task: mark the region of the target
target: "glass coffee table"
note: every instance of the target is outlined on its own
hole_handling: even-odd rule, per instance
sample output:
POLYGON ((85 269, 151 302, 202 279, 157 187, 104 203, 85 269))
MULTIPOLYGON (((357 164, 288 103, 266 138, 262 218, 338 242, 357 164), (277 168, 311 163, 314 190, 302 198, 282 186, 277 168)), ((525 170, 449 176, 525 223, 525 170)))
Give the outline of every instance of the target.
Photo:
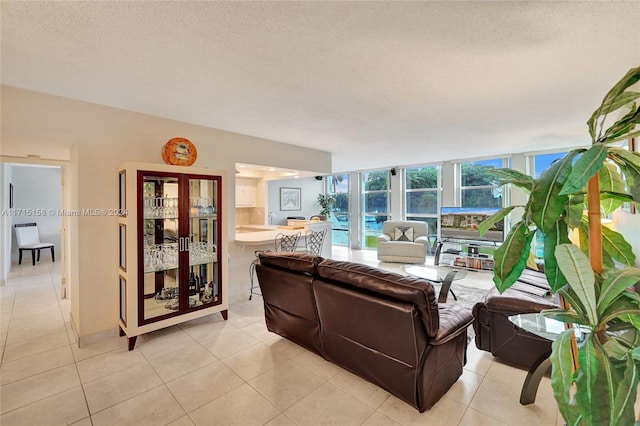
MULTIPOLYGON (((509 320, 516 326, 526 331, 553 342, 565 331, 565 323, 554 319, 545 317, 540 313, 528 313, 509 316, 509 320)), ((535 402, 537 391, 542 378, 551 367, 550 350, 540 356, 532 365, 529 370, 526 377, 521 391, 520 400, 520 404, 525 405, 531 404, 535 402)))
POLYGON ((467 270, 444 266, 440 266, 432 267, 416 265, 404 265, 400 268, 408 274, 417 277, 425 279, 435 284, 441 284, 441 289, 438 298, 438 303, 446 303, 448 294, 451 293, 455 300, 459 300, 451 288, 452 281, 461 279, 467 276, 468 272, 467 270))

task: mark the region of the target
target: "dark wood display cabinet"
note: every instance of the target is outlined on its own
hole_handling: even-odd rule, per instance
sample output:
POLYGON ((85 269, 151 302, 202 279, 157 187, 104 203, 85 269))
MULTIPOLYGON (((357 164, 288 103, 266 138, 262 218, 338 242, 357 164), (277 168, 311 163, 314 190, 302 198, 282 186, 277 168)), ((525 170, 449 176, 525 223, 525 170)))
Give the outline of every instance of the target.
POLYGON ((226 320, 228 312, 228 300, 226 263, 222 261, 227 251, 224 223, 223 172, 188 167, 127 163, 119 169, 120 209, 123 213, 119 218, 119 285, 120 299, 119 322, 121 335, 127 335, 129 350, 135 348, 136 336, 217 312, 226 320))

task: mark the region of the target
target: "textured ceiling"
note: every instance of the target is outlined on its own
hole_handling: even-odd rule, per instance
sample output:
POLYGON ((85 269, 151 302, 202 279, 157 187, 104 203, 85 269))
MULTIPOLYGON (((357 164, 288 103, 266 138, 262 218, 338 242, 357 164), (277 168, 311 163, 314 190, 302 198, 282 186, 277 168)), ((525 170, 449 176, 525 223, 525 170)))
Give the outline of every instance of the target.
POLYGON ((640 2, 248 2, 147 2, 30 2, 1 0, 1 77, 4 84, 333 152, 334 171, 416 164, 498 154, 583 145, 589 142, 585 122, 610 87, 630 68, 640 65, 640 2))

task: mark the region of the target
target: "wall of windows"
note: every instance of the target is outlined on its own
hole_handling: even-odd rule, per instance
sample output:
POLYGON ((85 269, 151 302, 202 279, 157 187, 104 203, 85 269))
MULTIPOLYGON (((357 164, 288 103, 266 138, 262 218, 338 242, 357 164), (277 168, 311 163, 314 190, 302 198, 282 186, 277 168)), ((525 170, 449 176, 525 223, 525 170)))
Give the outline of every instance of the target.
POLYGON ((328 220, 332 221, 332 244, 342 246, 350 246, 350 232, 351 222, 349 197, 350 199, 350 184, 349 186, 350 176, 347 174, 341 174, 339 175, 328 176, 326 180, 327 188, 326 187, 327 194, 332 195, 336 201, 332 212, 328 220))
POLYGON ((424 166, 426 167, 405 168, 404 179, 405 218, 408 220, 417 220, 427 222, 429 235, 436 236, 438 232, 439 197, 440 179, 440 166, 424 166))
POLYGON ((503 159, 495 159, 491 160, 486 160, 470 162, 463 162, 460 167, 461 175, 461 197, 461 207, 494 207, 499 208, 503 207, 502 188, 497 186, 497 180, 487 171, 494 169, 505 167, 503 159))
MULTIPOLYGON (((535 155, 515 154, 509 158, 488 159, 475 161, 450 162, 439 165, 430 165, 393 169, 397 173, 393 174, 388 170, 379 170, 356 173, 342 177, 342 182, 348 181, 351 176, 351 190, 360 197, 351 197, 351 202, 344 201, 340 207, 336 206, 337 214, 349 216, 349 208, 360 213, 340 222, 337 215, 335 229, 343 223, 353 237, 351 242, 339 237, 334 233, 334 241, 341 245, 350 244, 353 248, 377 249, 377 236, 381 233, 382 223, 386 220, 420 220, 428 223, 430 236, 434 239, 439 235, 439 214, 442 206, 502 208, 509 205, 514 197, 508 187, 498 187, 498 180, 488 173, 492 169, 512 167, 522 172, 537 177, 556 159, 561 157, 566 153, 552 153, 535 155)), ((339 193, 337 181, 328 180, 328 192, 339 193)), ((517 196, 513 201, 517 204, 524 203, 517 196)), ((510 222, 506 221, 505 232, 509 230, 510 222)), ((541 248, 536 244, 536 254, 541 248)), ((520 217, 513 217, 516 222, 520 217)))
POLYGON ((380 234, 382 229, 382 223, 388 219, 390 207, 390 196, 389 171, 385 170, 369 171, 361 173, 362 200, 361 205, 361 223, 362 247, 367 248, 377 248, 377 238, 380 234))

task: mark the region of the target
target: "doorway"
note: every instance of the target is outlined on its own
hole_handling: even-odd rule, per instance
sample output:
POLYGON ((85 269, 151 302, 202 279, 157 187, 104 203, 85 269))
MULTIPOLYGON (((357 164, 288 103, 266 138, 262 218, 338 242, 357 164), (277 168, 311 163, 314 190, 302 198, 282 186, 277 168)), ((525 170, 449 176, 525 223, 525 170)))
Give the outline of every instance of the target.
POLYGON ((19 262, 19 253, 14 228, 16 224, 37 223, 41 242, 54 243, 55 263, 47 250, 43 250, 36 263, 37 267, 50 262, 55 271, 53 275, 60 298, 68 298, 68 235, 68 216, 63 213, 68 210, 68 195, 63 183, 69 166, 64 162, 37 160, 26 162, 22 158, 15 162, 3 160, 0 164, 0 172, 2 176, 2 188, 0 194, 0 206, 2 213, 0 217, 0 232, 2 244, 0 248, 0 285, 4 285, 18 267, 25 268, 33 266, 29 252, 24 252, 21 266, 19 262))

